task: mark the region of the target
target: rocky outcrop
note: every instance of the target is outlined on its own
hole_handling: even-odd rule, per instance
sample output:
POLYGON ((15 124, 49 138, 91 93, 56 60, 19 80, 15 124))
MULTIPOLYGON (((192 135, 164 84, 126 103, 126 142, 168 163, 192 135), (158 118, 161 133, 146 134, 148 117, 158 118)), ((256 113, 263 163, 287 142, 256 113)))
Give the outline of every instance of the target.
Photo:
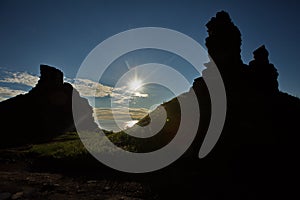
MULTIPOLYGON (((292 134, 296 128, 297 123, 295 120, 300 113, 300 100, 278 90, 278 73, 274 65, 270 63, 268 58, 269 54, 264 44, 253 52, 254 60, 247 65, 242 62, 240 54, 241 50, 241 35, 239 30, 231 20, 228 13, 221 11, 206 24, 208 31, 208 36, 206 40, 206 44, 210 57, 212 58, 211 63, 206 64, 206 68, 203 72, 210 70, 210 64, 214 61, 220 72, 225 86, 227 98, 227 117, 223 133, 224 137, 221 143, 241 145, 248 144, 264 144, 266 143, 276 145, 282 142, 283 133, 285 133, 284 137, 292 143, 298 136, 292 134)), ((203 106, 203 111, 207 110, 206 106, 210 106, 209 101, 209 95, 202 77, 195 80, 193 87, 197 94, 200 102, 206 102, 203 106)), ((200 123, 200 127, 206 127, 209 121, 206 124, 200 123)), ((203 118, 210 118, 209 114, 203 118)), ((228 149, 228 147, 223 148, 228 149)))
MULTIPOLYGON (((276 199, 297 191, 292 189, 294 185, 291 177, 300 172, 297 159, 299 155, 299 129, 298 125, 300 117, 300 99, 279 91, 277 79, 278 75, 277 71, 268 59, 268 52, 264 46, 259 47, 254 53, 254 59, 248 66, 242 62, 240 56, 241 36, 239 30, 232 22, 228 14, 223 11, 212 18, 207 25, 209 35, 205 42, 212 60, 204 66, 208 67, 202 72, 203 76, 209 76, 211 65, 215 62, 223 79, 227 97, 227 110, 225 123, 220 138, 210 153, 203 159, 198 159, 199 151, 211 120, 211 106, 210 95, 203 77, 195 79, 192 87, 197 96, 201 115, 197 134, 191 146, 184 155, 177 161, 178 165, 188 166, 189 160, 192 166, 196 166, 199 173, 211 179, 215 178, 213 183, 223 182, 217 190, 228 191, 239 185, 244 185, 240 192, 245 189, 261 199, 276 199), (226 190, 225 184, 232 183, 226 190)), ((181 118, 173 113, 180 115, 180 106, 176 98, 163 104, 168 116, 175 117, 167 123, 159 134, 161 138, 147 139, 143 144, 150 146, 150 152, 159 140, 161 147, 169 143, 177 133, 177 128, 181 118)), ((243 194, 235 199, 244 199, 247 194, 243 194)), ((184 134, 190 134, 190 130, 186 129, 184 134)), ((181 95, 189 96, 190 92, 181 95)), ((198 178, 194 184, 198 184, 198 178)), ((236 196, 236 190, 232 193, 236 196)), ((142 149, 144 153, 148 150, 142 149)), ((220 197, 218 199, 228 199, 220 197)))
POLYGON ((263 44, 262 46, 257 49, 253 52, 254 58, 254 60, 249 63, 249 66, 252 73, 253 81, 254 86, 256 91, 260 91, 261 93, 274 94, 278 92, 278 80, 277 82, 278 74, 277 70, 274 66, 274 65, 269 63, 269 59, 268 58, 269 54, 267 50, 263 44))
MULTIPOLYGON (((245 77, 248 70, 241 60, 241 34, 238 28, 234 24, 231 19, 228 13, 223 11, 217 13, 215 17, 212 17, 210 21, 206 24, 208 35, 206 39, 206 45, 210 56, 211 62, 206 64, 207 70, 210 70, 211 63, 214 63, 218 68, 222 76, 225 86, 226 91, 229 98, 235 93, 240 93, 241 89, 241 83, 245 82, 245 77)), ((205 69, 203 73, 205 73, 205 69)))
MULTIPOLYGON (((244 98, 249 98, 246 96, 254 96, 258 93, 265 95, 275 94, 278 90, 278 81, 277 83, 278 74, 276 69, 273 64, 270 64, 268 58, 269 54, 264 45, 253 52, 254 56, 254 60, 247 65, 242 62, 240 54, 241 52, 241 34, 239 30, 232 21, 228 13, 221 11, 216 14, 216 17, 212 17, 210 21, 206 24, 208 35, 206 39, 206 45, 208 49, 208 52, 212 60, 210 61, 215 63, 221 73, 225 86, 227 94, 229 98, 234 97, 233 100, 244 95, 244 98)), ((209 70, 210 63, 206 64, 208 70, 209 70)))
POLYGON ((233 23, 228 13, 224 11, 216 13, 216 17, 211 18, 211 20, 206 24, 208 35, 206 39, 206 45, 208 49, 209 54, 217 65, 234 64, 234 66, 225 68, 224 69, 220 68, 222 72, 228 71, 232 71, 232 72, 236 71, 240 64, 242 64, 240 53, 241 51, 241 34, 239 30, 233 23))
POLYGON ((0 103, 1 139, 0 145, 1 147, 40 142, 46 141, 56 136, 65 132, 76 131, 76 128, 74 124, 72 110, 72 100, 76 100, 76 105, 81 107, 81 110, 85 110, 82 114, 82 121, 86 124, 88 124, 87 131, 93 131, 98 129, 98 127, 94 121, 92 114, 93 112, 91 107, 86 99, 80 97, 79 93, 72 87, 72 85, 63 81, 63 73, 56 68, 45 65, 40 65, 40 78, 36 86, 26 94, 17 96, 0 103))

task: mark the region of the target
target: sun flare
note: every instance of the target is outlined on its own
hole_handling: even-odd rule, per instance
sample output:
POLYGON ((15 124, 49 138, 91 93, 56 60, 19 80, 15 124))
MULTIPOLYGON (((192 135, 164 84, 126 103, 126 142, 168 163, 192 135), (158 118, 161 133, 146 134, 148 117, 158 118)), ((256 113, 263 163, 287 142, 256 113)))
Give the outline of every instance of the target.
POLYGON ((135 80, 131 80, 128 85, 129 85, 129 89, 133 91, 135 91, 142 87, 142 81, 139 79, 133 79, 135 80))

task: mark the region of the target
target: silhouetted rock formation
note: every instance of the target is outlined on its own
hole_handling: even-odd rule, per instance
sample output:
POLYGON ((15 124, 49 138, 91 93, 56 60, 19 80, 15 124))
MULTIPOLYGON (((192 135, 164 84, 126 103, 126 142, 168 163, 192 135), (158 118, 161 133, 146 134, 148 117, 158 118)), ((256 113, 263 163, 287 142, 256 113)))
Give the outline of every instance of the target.
MULTIPOLYGON (((273 64, 270 64, 268 58, 269 53, 263 45, 253 52, 254 56, 254 60, 249 63, 249 66, 242 63, 240 56, 241 36, 239 30, 232 22, 229 16, 225 11, 220 12, 207 23, 209 36, 206 40, 208 51, 211 57, 216 64, 222 76, 224 82, 227 95, 227 115, 224 128, 221 136, 217 144, 210 154, 203 160, 207 161, 201 164, 208 167, 212 173, 218 173, 218 168, 224 170, 223 175, 230 177, 231 181, 237 185, 242 184, 247 185, 248 189, 253 191, 261 199, 283 197, 288 193, 293 194, 293 184, 287 184, 293 175, 299 173, 296 167, 298 162, 296 160, 299 150, 299 146, 296 141, 299 141, 299 132, 298 121, 300 118, 300 100, 287 94, 279 92, 277 79, 278 75, 277 71, 273 64)), ((210 106, 209 101, 209 95, 202 77, 195 80, 193 87, 197 94, 200 103, 201 115, 201 120, 199 124, 198 139, 194 143, 194 155, 196 156, 209 123, 210 115, 206 106, 210 106)), ((206 69, 209 70, 209 62, 206 69)))
MULTIPOLYGON (((209 199, 294 199, 298 193, 297 176, 299 172, 299 139, 300 99, 279 91, 277 80, 278 74, 275 68, 268 60, 268 50, 263 46, 254 51, 254 59, 248 66, 242 62, 240 54, 241 50, 241 35, 239 30, 232 22, 228 13, 221 11, 207 23, 209 37, 205 41, 212 61, 204 65, 208 68, 203 71, 203 76, 209 76, 211 65, 215 62, 222 76, 225 86, 227 98, 227 115, 223 131, 219 140, 211 152, 204 159, 198 160, 198 153, 211 119, 211 99, 205 82, 202 77, 195 79, 192 87, 197 96, 201 112, 201 116, 197 135, 191 146, 183 156, 167 169, 176 169, 174 174, 177 178, 165 179, 159 177, 160 185, 165 185, 168 189, 167 198, 182 199, 178 193, 185 197, 197 198, 198 193, 205 193, 209 199), (177 189, 169 185, 177 181, 177 189), (178 171, 181 166, 185 171, 178 171), (178 175, 182 176, 177 179, 178 175)), ((28 94, 19 96, 0 103, 1 121, 1 144, 14 144, 40 141, 65 131, 75 131, 72 115, 72 86, 67 83, 63 83, 62 74, 59 70, 46 66, 41 66, 41 78, 38 84, 28 94)), ((138 152, 149 152, 164 146, 172 140, 176 134, 181 120, 180 106, 176 97, 170 101, 163 104, 169 118, 160 132, 154 136, 144 139, 139 139, 121 132, 113 136, 121 138, 118 134, 126 135, 126 141, 138 141, 138 152)), ((89 123, 96 126, 93 121, 91 108, 85 99, 80 98, 79 93, 75 90, 76 103, 85 113, 78 113, 89 123)), ((137 124, 146 125, 151 121, 150 117, 146 117, 137 124)), ((160 112, 159 107, 152 113, 157 116, 160 112)), ((181 95, 189 99, 190 91, 181 95)), ((183 135, 188 135, 191 131, 186 129, 183 135)), ((157 179, 152 183, 157 184, 157 179)))
POLYGON ((255 78, 253 84, 255 85, 255 89, 262 92, 263 93, 268 93, 270 94, 278 92, 278 84, 277 80, 278 76, 278 73, 274 65, 269 63, 269 59, 268 58, 269 54, 264 45, 263 45, 253 52, 254 56, 254 60, 249 63, 250 70, 254 73, 251 75, 255 78))
MULTIPOLYGON (((298 130, 296 120, 300 115, 300 101, 296 98, 281 92, 279 92, 277 79, 278 75, 277 71, 273 64, 270 64, 268 57, 269 54, 264 45, 253 52, 254 56, 254 60, 250 62, 249 66, 243 63, 240 56, 241 37, 240 32, 232 22, 227 12, 221 11, 206 24, 209 35, 206 41, 208 51, 211 57, 216 64, 220 72, 224 82, 227 96, 227 116, 225 126, 219 144, 223 152, 231 148, 243 148, 247 145, 272 145, 276 146, 282 143, 285 137, 286 144, 291 143, 300 136, 293 134, 294 130, 298 130)), ((203 104, 202 109, 209 110, 205 107, 210 106, 209 101, 209 95, 203 79, 201 78, 195 80, 193 87, 199 98, 200 106, 203 104)), ((205 123, 200 122, 199 135, 204 134, 209 121, 205 123)), ((203 116, 201 112, 201 117, 210 118, 209 112, 203 112, 208 114, 203 116)), ((204 65, 208 68, 202 72, 205 74, 211 63, 204 65)))
MULTIPOLYGON (((176 163, 188 166, 187 160, 191 159, 191 165, 196 166, 199 171, 209 177, 209 181, 214 184, 221 183, 219 187, 213 187, 213 191, 229 191, 235 188, 229 196, 215 199, 247 199, 249 194, 259 199, 271 199, 291 197, 296 192, 293 178, 295 174, 299 174, 298 155, 300 151, 299 146, 299 139, 300 99, 279 91, 277 79, 278 74, 273 64, 269 64, 268 52, 263 45, 254 51, 254 60, 250 62, 249 66, 243 63, 240 56, 241 36, 239 29, 233 24, 227 12, 221 11, 207 23, 209 37, 205 41, 212 60, 204 66, 208 67, 201 74, 209 77, 211 65, 215 62, 220 72, 224 82, 227 98, 227 114, 225 124, 220 138, 213 150, 202 160, 197 159, 199 150, 210 122, 211 114, 211 107, 210 96, 205 82, 202 77, 195 79, 192 87, 197 96, 201 112, 198 133, 192 145, 183 157, 176 163)), ((160 134, 161 138, 154 141, 150 138, 145 141, 146 146, 152 146, 149 151, 153 150, 153 146, 159 141, 165 145, 171 140, 178 131, 173 129, 178 126, 181 120, 175 118, 166 123, 160 134)), ((180 113, 180 106, 176 104, 177 98, 163 104, 169 116, 176 116, 171 113, 180 113)), ((195 178, 194 183, 198 188, 199 179, 195 178)), ((147 117, 141 121, 146 124, 145 121, 150 121, 147 117)), ((190 92, 181 95, 188 96, 190 92)), ((190 134, 188 129, 185 134, 190 134)), ((190 193, 190 189, 184 193, 190 193)), ((146 148, 141 151, 147 152, 146 148)))
POLYGON ((241 42, 241 34, 239 30, 232 22, 228 13, 222 11, 217 13, 216 17, 211 18, 211 19, 206 25, 208 32, 209 36, 206 40, 206 45, 208 49, 209 54, 217 65, 222 64, 233 64, 234 66, 222 69, 223 68, 219 69, 223 72, 233 72, 238 71, 238 67, 242 63, 240 55, 241 49, 240 50, 241 42))
POLYGON ((243 63, 240 56, 241 50, 241 34, 239 30, 233 23, 228 13, 222 11, 217 13, 216 17, 211 18, 211 20, 206 24, 208 35, 206 39, 206 45, 211 59, 212 59, 211 63, 206 64, 207 69, 208 71, 212 62, 216 64, 222 76, 227 94, 228 99, 229 98, 236 93, 241 93, 241 89, 244 88, 246 81, 250 78, 246 75, 249 69, 243 63))
MULTIPOLYGON (((254 96, 259 90, 261 94, 273 94, 278 92, 278 81, 277 83, 278 74, 276 69, 273 64, 270 64, 268 58, 269 54, 264 45, 253 52, 254 56, 254 60, 250 62, 248 66, 243 63, 240 56, 241 50, 241 35, 239 30, 232 22, 228 13, 221 11, 206 24, 209 36, 206 39, 206 45, 208 49, 208 52, 214 62, 217 66, 222 76, 225 85, 228 98, 231 98, 233 94, 234 96, 233 102, 237 98, 236 93, 240 96, 244 94, 249 95, 252 91, 254 96)), ((209 69, 209 64, 206 64, 207 68, 209 69)))
POLYGON ((80 106, 86 113, 82 113, 83 121, 88 124, 90 128, 86 130, 96 130, 97 127, 92 116, 93 112, 86 99, 80 97, 78 92, 68 83, 64 83, 63 78, 63 73, 58 69, 45 65, 41 65, 40 68, 41 76, 36 86, 26 94, 17 96, 0 103, 1 137, 0 147, 20 145, 21 144, 41 142, 46 141, 64 132, 76 131, 74 124, 72 112, 72 94, 76 100, 76 105, 80 106))

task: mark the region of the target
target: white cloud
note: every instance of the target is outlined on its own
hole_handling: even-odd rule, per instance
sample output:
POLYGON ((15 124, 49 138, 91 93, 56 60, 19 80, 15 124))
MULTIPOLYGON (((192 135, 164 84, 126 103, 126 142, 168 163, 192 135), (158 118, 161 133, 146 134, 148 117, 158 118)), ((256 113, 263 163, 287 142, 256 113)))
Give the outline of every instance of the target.
POLYGON ((7 99, 9 98, 7 98, 0 96, 0 102, 5 100, 7 99))
POLYGON ((66 81, 70 82, 73 86, 75 88, 78 90, 81 96, 90 97, 102 97, 109 96, 113 98, 113 102, 119 104, 127 104, 129 100, 130 100, 134 97, 136 97, 145 98, 149 96, 148 94, 137 92, 133 92, 129 90, 128 86, 119 87, 117 88, 101 84, 101 83, 96 82, 86 79, 73 79, 65 78, 65 82, 66 81))
POLYGON ((112 93, 109 95, 113 98, 113 102, 119 104, 128 104, 129 101, 134 97, 147 98, 149 95, 145 93, 142 93, 135 91, 130 90, 127 86, 124 86, 120 88, 114 88, 112 93))
POLYGON ((74 88, 76 88, 79 92, 81 96, 90 97, 102 97, 107 96, 111 94, 113 90, 113 87, 107 86, 104 85, 87 79, 79 79, 71 80, 73 79, 69 79, 74 88))
MULTIPOLYGON (((88 97, 102 97, 109 96, 114 98, 114 103, 125 104, 134 97, 146 98, 149 95, 139 92, 133 92, 126 86, 116 88, 86 79, 76 79, 64 78, 64 81, 69 82, 78 90, 81 96, 88 97)), ((0 77, 0 83, 22 84, 30 87, 34 87, 37 83, 39 79, 39 76, 32 75, 26 72, 14 72, 2 71, 5 75, 4 77, 0 77)), ((0 101, 17 95, 25 93, 27 91, 18 90, 8 87, 2 87, 0 93, 0 101)))
MULTIPOLYGON (((65 78, 65 81, 69 82, 79 91, 82 96, 85 96, 90 97, 88 96, 102 97, 106 96, 112 92, 113 88, 87 79, 75 79, 65 78)), ((32 75, 26 72, 8 72, 6 71, 4 72, 7 76, 8 77, 0 78, 0 82, 5 83, 11 83, 22 84, 27 86, 34 87, 37 83, 40 77, 32 75)))
POLYGON ((140 97, 144 98, 148 97, 148 94, 137 92, 136 92, 132 95, 136 97, 140 97))
POLYGON ((7 76, 7 77, 2 78, 1 77, 0 82, 5 83, 14 83, 26 85, 32 87, 34 87, 37 83, 40 77, 32 75, 27 73, 28 72, 3 72, 8 75, 7 76))
POLYGON ((22 90, 17 90, 11 89, 7 87, 0 87, 0 101, 2 101, 18 95, 21 94, 23 94, 27 92, 22 90))

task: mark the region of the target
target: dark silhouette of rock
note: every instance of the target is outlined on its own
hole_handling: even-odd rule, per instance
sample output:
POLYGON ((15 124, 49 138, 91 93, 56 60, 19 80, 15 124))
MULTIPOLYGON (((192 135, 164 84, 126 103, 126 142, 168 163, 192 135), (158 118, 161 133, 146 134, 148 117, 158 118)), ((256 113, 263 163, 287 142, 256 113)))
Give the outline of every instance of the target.
POLYGON ((86 99, 80 97, 79 93, 72 87, 72 85, 63 81, 63 73, 56 68, 45 65, 41 65, 40 68, 41 75, 37 85, 30 91, 26 94, 17 96, 0 103, 1 137, 0 147, 21 145, 22 144, 42 142, 46 141, 65 132, 76 131, 73 119, 72 110, 72 96, 73 94, 76 101, 76 105, 81 107, 84 113, 82 113, 83 121, 88 124, 87 131, 97 130, 97 127, 92 116, 93 111, 86 99))
MULTIPOLYGON (((191 146, 184 155, 167 169, 176 170, 169 179, 163 179, 164 169, 158 172, 160 184, 170 190, 164 191, 168 198, 180 199, 188 197, 194 198, 200 193, 205 193, 209 199, 291 199, 298 195, 297 180, 299 173, 299 138, 300 100, 278 90, 277 71, 268 59, 268 52, 264 46, 259 47, 254 53, 254 60, 247 65, 242 62, 240 54, 241 50, 241 35, 239 30, 232 21, 228 13, 221 11, 207 23, 208 35, 206 42, 211 61, 205 65, 206 69, 202 72, 203 76, 209 76, 212 63, 216 63, 224 82, 227 96, 227 115, 223 131, 219 140, 211 152, 203 159, 198 159, 198 153, 210 122, 211 114, 211 99, 205 82, 202 77, 195 79, 192 87, 197 96, 201 112, 201 118, 197 135, 191 146), (178 171, 181 167, 185 171, 178 171)), ((81 98, 69 83, 63 83, 62 74, 59 70, 46 66, 41 66, 41 77, 39 83, 28 94, 19 96, 0 103, 1 137, 1 145, 39 142, 53 137, 62 132, 75 130, 72 115, 72 91, 74 91, 78 106, 85 108, 86 113, 80 113, 86 121, 93 126, 92 111, 86 100, 81 98)), ((143 152, 149 152, 160 148, 169 143, 176 135, 181 118, 180 107, 176 97, 170 101, 163 104, 169 119, 161 131, 153 137, 138 140, 138 151, 143 152)), ((137 124, 147 125, 151 119, 146 117, 137 124)), ((137 141, 135 137, 126 134, 126 141, 137 141)), ((192 91, 182 94, 187 99, 192 91)), ((189 130, 185 130, 185 134, 189 134, 189 130)), ((154 112, 159 114, 159 110, 155 110, 154 112)), ((153 184, 157 185, 156 179, 153 184)))
MULTIPOLYGON (((226 91, 229 99, 233 93, 240 93, 241 89, 241 84, 245 86, 245 82, 248 77, 245 77, 248 70, 247 66, 244 65, 241 59, 241 34, 238 28, 233 23, 228 13, 221 11, 216 14, 216 17, 212 17, 210 21, 206 24, 208 35, 206 39, 206 45, 212 62, 216 64, 222 76, 225 86, 226 91)), ((210 63, 206 64, 207 70, 209 70, 210 63)))
POLYGON ((240 50, 241 42, 241 34, 239 30, 232 22, 229 14, 223 11, 217 13, 216 17, 211 18, 211 19, 206 25, 208 32, 209 36, 206 40, 206 45, 208 49, 209 54, 217 65, 222 64, 234 64, 235 66, 222 69, 219 69, 223 72, 227 71, 237 71, 238 64, 242 64, 240 55, 241 49, 240 50))
POLYGON ((249 63, 250 70, 253 72, 252 77, 253 75, 254 81, 255 89, 262 92, 263 93, 274 93, 278 92, 278 84, 277 80, 278 76, 278 73, 274 65, 269 63, 269 59, 268 58, 269 54, 264 45, 263 45, 253 52, 254 58, 254 60, 249 63))
MULTIPOLYGON (((278 90, 278 73, 274 65, 269 63, 268 57, 269 53, 263 45, 253 52, 254 56, 254 60, 250 62, 249 66, 241 62, 240 56, 241 36, 239 30, 232 22, 227 12, 221 11, 206 24, 209 35, 206 41, 208 52, 218 68, 224 81, 227 97, 227 115, 224 129, 215 151, 219 149, 223 158, 226 151, 233 148, 242 149, 248 152, 249 145, 258 146, 262 148, 274 148, 274 152, 281 145, 293 144, 299 138, 299 134, 294 134, 295 130, 299 130, 296 120, 300 118, 300 100, 278 90)), ((197 78, 192 86, 198 96, 201 112, 201 117, 199 135, 205 134, 206 128, 208 125, 210 116, 207 106, 210 106, 209 95, 203 78, 197 78)), ((207 63, 203 75, 209 70, 210 63, 207 63)), ((200 147, 201 140, 196 141, 200 147)), ((227 154, 232 156, 232 153, 227 154)))
MULTIPOLYGON (((190 170, 187 166, 195 166, 202 175, 188 180, 184 183, 190 182, 189 187, 184 194, 197 191, 203 176, 208 177, 208 182, 214 185, 212 192, 228 191, 227 196, 223 194, 215 199, 247 199, 251 195, 261 199, 273 199, 291 197, 297 192, 293 183, 295 174, 299 174, 298 155, 300 151, 299 146, 299 139, 300 99, 279 91, 277 79, 278 73, 274 65, 269 63, 268 52, 264 46, 259 47, 254 53, 254 59, 248 66, 242 62, 240 54, 241 50, 241 35, 239 29, 235 26, 226 12, 221 11, 207 23, 208 35, 206 42, 211 61, 204 66, 208 67, 202 72, 203 76, 209 77, 211 66, 214 62, 219 70, 224 82, 227 98, 227 114, 225 124, 220 138, 211 152, 204 159, 198 160, 198 153, 210 122, 211 112, 210 96, 205 82, 202 77, 195 79, 192 87, 197 96, 201 112, 201 116, 197 136, 188 151, 177 162, 178 167, 184 165, 186 170, 190 170)), ((163 104, 169 116, 175 117, 167 123, 159 134, 161 138, 149 138, 144 141, 141 151, 145 152, 152 151, 159 141, 159 147, 166 145, 176 134, 180 119, 174 113, 180 114, 180 106, 176 98, 163 104)), ((150 119, 146 117, 141 124, 147 124, 150 119)), ((188 97, 190 92, 181 95, 188 97)), ((190 134, 187 129, 185 134, 190 134)), ((176 191, 174 197, 178 197, 176 191)))
POLYGON ((55 68, 47 66, 48 65, 41 65, 40 67, 41 79, 39 80, 39 84, 38 86, 46 88, 52 88, 59 87, 63 85, 63 73, 59 70, 55 68))
MULTIPOLYGON (((218 142, 210 154, 203 161, 199 161, 202 166, 208 166, 208 170, 213 174, 218 172, 220 169, 224 170, 220 176, 226 176, 236 185, 243 184, 256 195, 259 195, 259 199, 285 197, 286 193, 293 194, 293 184, 289 184, 294 174, 300 174, 296 168, 298 161, 295 160, 299 151, 299 146, 296 141, 299 141, 299 129, 297 120, 300 120, 300 100, 278 90, 278 74, 274 65, 269 63, 268 57, 269 53, 263 45, 253 52, 254 56, 254 60, 249 63, 249 66, 242 63, 240 56, 241 36, 239 30, 232 22, 229 16, 225 11, 220 12, 207 23, 209 36, 206 40, 208 51, 211 57, 216 64, 222 76, 224 82, 227 95, 227 115, 224 128, 221 136, 218 142)), ((209 123, 210 113, 206 107, 210 106, 209 101, 209 95, 203 80, 200 78, 195 80, 193 87, 198 96, 201 112, 201 120, 199 124, 198 138, 194 143, 191 149, 196 156, 209 123)), ((209 63, 207 66, 207 70, 209 70, 209 63)))

